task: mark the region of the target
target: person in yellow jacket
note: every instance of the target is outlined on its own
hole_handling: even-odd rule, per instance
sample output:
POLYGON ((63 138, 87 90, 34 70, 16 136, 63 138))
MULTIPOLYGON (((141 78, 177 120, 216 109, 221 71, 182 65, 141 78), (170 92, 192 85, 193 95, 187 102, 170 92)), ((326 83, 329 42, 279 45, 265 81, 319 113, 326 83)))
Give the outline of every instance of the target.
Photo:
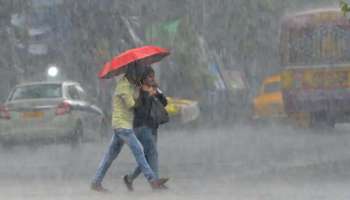
POLYGON ((145 157, 142 145, 137 138, 133 130, 134 109, 135 103, 135 99, 137 99, 139 90, 138 85, 140 79, 143 73, 144 68, 141 66, 133 66, 128 68, 124 77, 117 82, 115 93, 113 100, 113 106, 112 125, 114 133, 108 149, 100 163, 95 176, 91 184, 91 189, 100 192, 104 192, 109 191, 102 186, 103 179, 107 171, 114 160, 119 154, 125 142, 128 145, 139 167, 153 189, 160 189, 164 188, 164 184, 168 179, 161 178, 159 179, 149 165, 145 157))

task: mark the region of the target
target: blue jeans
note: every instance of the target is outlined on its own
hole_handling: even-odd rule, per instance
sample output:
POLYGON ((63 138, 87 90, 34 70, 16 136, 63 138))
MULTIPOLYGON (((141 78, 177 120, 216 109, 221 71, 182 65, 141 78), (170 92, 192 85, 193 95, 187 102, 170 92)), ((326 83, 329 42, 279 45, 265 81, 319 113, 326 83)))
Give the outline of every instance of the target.
POLYGON ((119 154, 125 142, 128 145, 132 152, 137 163, 147 180, 150 181, 156 180, 157 178, 155 174, 149 165, 145 157, 144 153, 143 148, 132 129, 115 129, 112 139, 107 152, 105 153, 104 157, 100 163, 95 176, 92 183, 97 185, 102 183, 104 177, 107 171, 114 160, 119 154))
MULTIPOLYGON (((148 127, 143 126, 145 127, 135 128, 135 133, 137 137, 143 146, 144 150, 145 156, 150 166, 154 172, 157 178, 159 178, 159 165, 158 161, 157 140, 157 135, 156 131, 158 131, 148 127)), ((132 181, 137 178, 140 175, 141 171, 141 169, 139 165, 134 171, 133 173, 128 175, 129 180, 132 181)))

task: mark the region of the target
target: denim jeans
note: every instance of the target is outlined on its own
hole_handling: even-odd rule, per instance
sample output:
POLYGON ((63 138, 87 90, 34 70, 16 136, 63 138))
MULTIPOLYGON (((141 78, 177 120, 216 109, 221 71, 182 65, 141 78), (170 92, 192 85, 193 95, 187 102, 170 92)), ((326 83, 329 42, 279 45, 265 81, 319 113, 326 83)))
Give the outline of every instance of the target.
POLYGON ((149 165, 145 157, 144 151, 142 146, 132 129, 115 129, 111 142, 108 149, 99 165, 95 176, 92 183, 95 184, 101 184, 106 173, 110 166, 114 160, 119 154, 125 142, 129 146, 137 163, 144 175, 148 181, 156 180, 157 178, 155 174, 149 165))
MULTIPOLYGON (((143 146, 144 150, 145 156, 150 166, 154 172, 157 178, 159 178, 159 165, 158 161, 157 140, 157 129, 153 129, 148 127, 143 126, 145 127, 135 128, 135 133, 137 137, 143 146)), ((138 166, 134 171, 133 173, 128 175, 129 180, 132 181, 135 179, 139 176, 141 172, 141 168, 138 166)))

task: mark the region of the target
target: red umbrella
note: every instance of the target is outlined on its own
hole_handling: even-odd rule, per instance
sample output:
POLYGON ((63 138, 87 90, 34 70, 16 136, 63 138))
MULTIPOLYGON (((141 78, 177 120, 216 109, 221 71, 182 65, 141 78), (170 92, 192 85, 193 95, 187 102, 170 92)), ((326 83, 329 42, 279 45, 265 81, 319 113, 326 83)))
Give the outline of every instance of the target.
POLYGON ((131 49, 124 52, 115 57, 111 60, 105 64, 101 71, 98 73, 99 78, 109 78, 120 74, 123 73, 128 66, 132 66, 136 64, 136 63, 142 65, 149 65, 156 62, 160 61, 161 59, 170 54, 168 50, 157 46, 143 46, 143 47, 131 49))

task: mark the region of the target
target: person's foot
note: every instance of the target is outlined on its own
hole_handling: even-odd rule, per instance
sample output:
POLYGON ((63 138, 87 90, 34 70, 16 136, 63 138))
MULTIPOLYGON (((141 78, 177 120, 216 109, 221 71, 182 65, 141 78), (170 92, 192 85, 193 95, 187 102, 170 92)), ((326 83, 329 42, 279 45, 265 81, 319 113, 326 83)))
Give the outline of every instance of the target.
POLYGON ((97 184, 93 183, 90 185, 90 189, 97 192, 105 193, 109 193, 109 190, 105 188, 100 184, 97 184))
POLYGON ((157 180, 154 180, 150 182, 152 189, 157 190, 163 190, 168 188, 164 185, 169 179, 170 178, 161 178, 157 180))
POLYGON ((130 192, 134 190, 133 187, 133 182, 128 179, 128 175, 125 175, 123 178, 124 183, 126 186, 128 190, 129 192, 130 190, 130 192))

